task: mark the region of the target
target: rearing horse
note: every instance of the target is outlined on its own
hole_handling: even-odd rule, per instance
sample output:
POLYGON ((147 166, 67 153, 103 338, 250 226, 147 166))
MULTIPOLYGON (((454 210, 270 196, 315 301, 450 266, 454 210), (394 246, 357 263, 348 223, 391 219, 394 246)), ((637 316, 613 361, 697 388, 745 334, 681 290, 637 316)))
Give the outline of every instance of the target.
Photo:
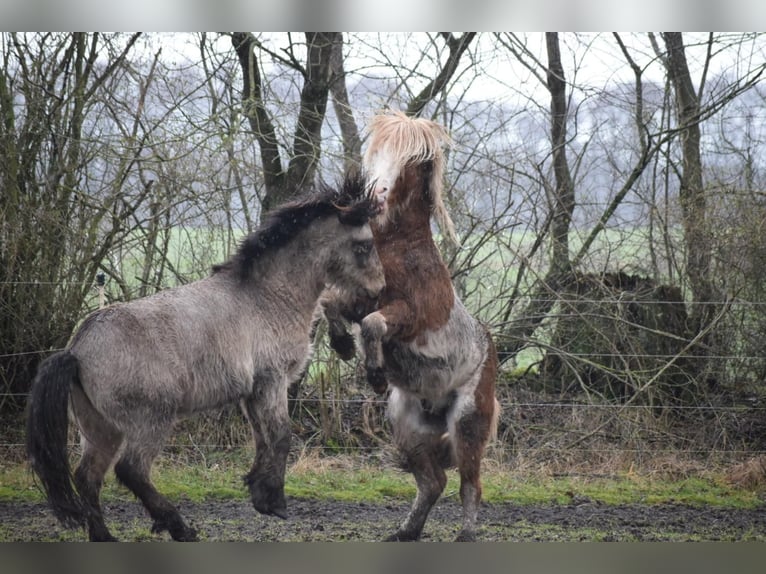
POLYGON ((455 229, 442 201, 443 145, 450 142, 445 128, 430 120, 409 118, 399 111, 375 116, 370 126, 368 147, 364 157, 364 171, 382 205, 382 212, 372 223, 373 239, 384 269, 386 284, 378 299, 377 308, 365 316, 346 302, 325 302, 331 345, 345 359, 354 353, 340 316, 360 324, 368 380, 377 393, 384 393, 389 385, 388 414, 395 442, 417 484, 417 496, 406 519, 388 540, 399 541, 418 540, 430 511, 448 483, 444 469, 455 465, 460 473, 463 522, 457 540, 474 540, 477 514, 481 499, 480 464, 486 445, 495 432, 500 408, 495 396, 497 358, 494 344, 486 328, 470 315, 455 292, 449 272, 434 241, 429 220, 434 215, 444 233, 453 238, 455 229))

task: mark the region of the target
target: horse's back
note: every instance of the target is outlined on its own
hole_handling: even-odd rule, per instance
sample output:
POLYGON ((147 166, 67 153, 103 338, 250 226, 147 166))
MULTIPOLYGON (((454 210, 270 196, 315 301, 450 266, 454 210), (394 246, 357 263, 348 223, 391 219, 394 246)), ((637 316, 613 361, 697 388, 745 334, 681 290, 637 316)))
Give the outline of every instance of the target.
POLYGON ((98 409, 115 414, 126 412, 125 406, 169 412, 194 411, 192 403, 207 408, 234 400, 251 386, 254 361, 252 354, 252 341, 243 340, 245 334, 226 321, 228 303, 217 302, 213 289, 208 292, 200 282, 127 303, 115 305, 93 312, 82 324, 70 343, 70 350, 80 360, 82 387, 98 409))

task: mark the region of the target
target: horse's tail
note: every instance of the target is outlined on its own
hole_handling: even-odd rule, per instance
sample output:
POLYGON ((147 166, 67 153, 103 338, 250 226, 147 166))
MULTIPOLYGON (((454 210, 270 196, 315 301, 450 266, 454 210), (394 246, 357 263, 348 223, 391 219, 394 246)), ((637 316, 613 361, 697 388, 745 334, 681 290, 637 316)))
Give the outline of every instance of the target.
POLYGON ((499 401, 495 396, 494 400, 493 411, 492 416, 490 420, 490 430, 489 434, 488 443, 494 442, 497 438, 498 428, 501 411, 501 406, 499 401))
POLYGON ((485 326, 485 331, 487 339, 487 356, 485 368, 489 371, 488 375, 492 380, 493 411, 490 420, 490 426, 489 430, 488 443, 494 442, 497 438, 498 428, 501 412, 501 405, 496 395, 495 384, 499 367, 499 362, 495 344, 489 331, 485 326))
POLYGON ((75 488, 67 451, 68 425, 68 409, 72 384, 79 384, 79 364, 77 358, 66 349, 50 357, 41 363, 32 386, 28 402, 26 427, 27 435, 27 454, 32 468, 40 479, 48 501, 56 517, 67 527, 75 528, 83 525, 85 518, 83 503, 75 488))

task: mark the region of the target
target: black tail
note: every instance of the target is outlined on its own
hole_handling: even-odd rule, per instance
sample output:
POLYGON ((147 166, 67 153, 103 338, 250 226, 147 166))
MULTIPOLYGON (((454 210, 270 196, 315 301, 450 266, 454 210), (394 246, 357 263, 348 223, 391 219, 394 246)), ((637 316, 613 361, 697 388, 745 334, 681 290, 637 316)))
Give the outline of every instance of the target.
POLYGON ((75 528, 84 525, 85 516, 82 502, 75 489, 67 451, 68 425, 68 407, 72 384, 79 384, 79 362, 67 349, 50 357, 41 363, 31 389, 27 413, 27 455, 34 471, 39 477, 55 516, 67 527, 75 528))

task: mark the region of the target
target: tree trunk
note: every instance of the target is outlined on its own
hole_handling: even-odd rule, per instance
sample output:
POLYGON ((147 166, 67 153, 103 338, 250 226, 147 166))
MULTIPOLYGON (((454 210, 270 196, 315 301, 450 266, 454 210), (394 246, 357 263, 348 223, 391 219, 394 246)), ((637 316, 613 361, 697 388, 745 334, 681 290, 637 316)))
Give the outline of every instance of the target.
POLYGON ((566 87, 557 33, 546 33, 546 43, 548 58, 547 82, 551 97, 551 137, 555 188, 552 204, 553 215, 552 222, 552 253, 550 273, 559 275, 568 273, 570 265, 568 237, 575 201, 573 185, 566 155, 568 108, 566 98, 566 87))
POLYGON ((349 99, 345 78, 343 55, 343 44, 342 38, 333 44, 331 55, 331 70, 332 74, 330 88, 333 100, 334 109, 339 123, 343 143, 344 163, 345 171, 360 168, 362 160, 362 143, 349 99))
POLYGON ((503 362, 513 357, 520 349, 548 314, 556 301, 556 293, 571 276, 568 235, 575 203, 574 189, 566 154, 568 108, 566 94, 566 85, 557 33, 546 33, 546 43, 548 59, 547 74, 547 87, 551 96, 551 138, 554 178, 554 185, 551 191, 551 214, 549 221, 552 245, 550 265, 547 274, 533 291, 529 305, 521 315, 526 319, 522 324, 514 324, 512 330, 499 340, 497 345, 499 358, 503 362))
POLYGON ((243 112, 249 123, 254 136, 259 146, 263 168, 264 185, 266 190, 265 196, 261 198, 264 211, 273 203, 272 197, 281 196, 284 177, 275 128, 265 107, 262 95, 262 82, 255 50, 257 43, 255 37, 250 33, 232 33, 232 43, 239 60, 243 75, 243 87, 242 92, 243 112))
POLYGON ((325 116, 331 81, 331 57, 334 45, 342 41, 341 33, 307 33, 306 37, 308 48, 305 77, 301 98, 299 116, 295 131, 292 153, 288 168, 286 186, 281 197, 275 199, 283 201, 312 185, 321 153, 321 129, 325 116))
MULTIPOLYGON (((669 32, 662 35, 667 49, 666 67, 675 95, 682 154, 682 169, 679 196, 685 236, 686 256, 685 268, 693 298, 693 303, 690 315, 690 336, 695 336, 709 324, 716 312, 714 303, 716 299, 715 290, 710 277, 712 240, 707 220, 706 196, 702 178, 702 164, 700 150, 700 108, 699 97, 694 88, 686 58, 682 34, 678 32, 669 32)), ((702 345, 697 347, 698 361, 697 373, 702 374, 705 369, 703 355, 709 354, 711 341, 709 336, 702 338, 702 345)))

